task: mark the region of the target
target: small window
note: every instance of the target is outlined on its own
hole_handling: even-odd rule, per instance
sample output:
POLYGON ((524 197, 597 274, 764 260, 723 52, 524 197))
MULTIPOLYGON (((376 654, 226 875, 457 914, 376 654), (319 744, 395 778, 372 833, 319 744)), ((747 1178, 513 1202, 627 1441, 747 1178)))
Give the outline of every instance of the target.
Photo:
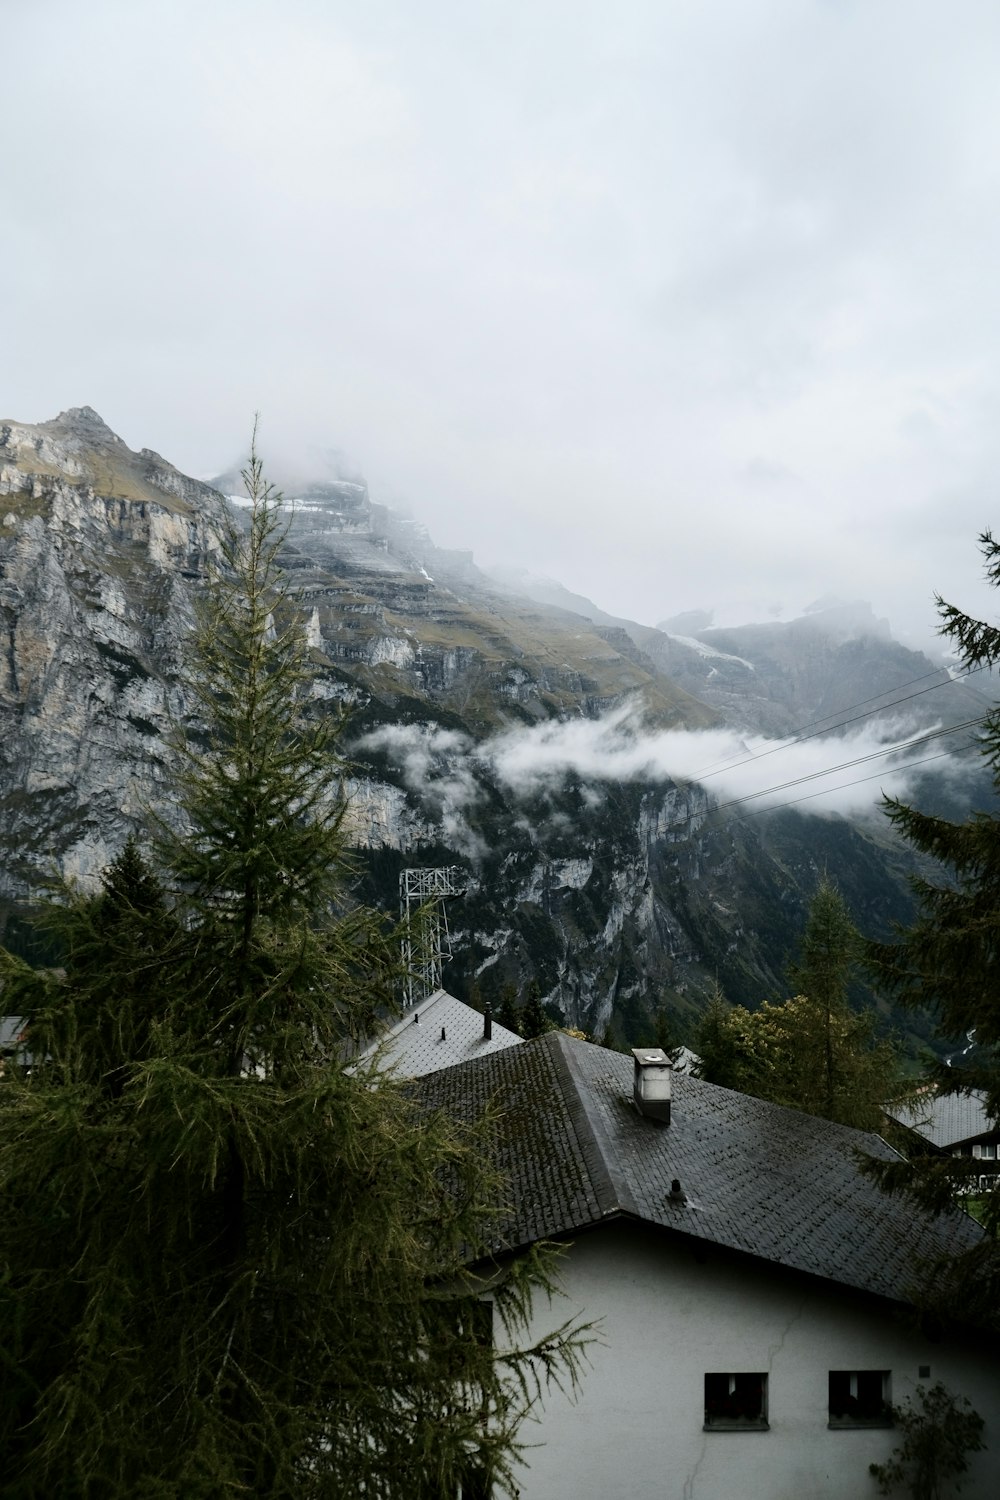
POLYGON ((704 1423, 705 1429, 734 1430, 767 1430, 767 1373, 711 1373, 704 1376, 705 1415, 704 1423))
POLYGON ((997 1148, 996 1143, 983 1143, 980 1149, 980 1158, 984 1160, 997 1160, 997 1148))
POLYGON ((857 1371, 829 1371, 829 1426, 834 1427, 879 1427, 892 1425, 890 1385, 890 1372, 886 1370, 861 1370, 857 1371))

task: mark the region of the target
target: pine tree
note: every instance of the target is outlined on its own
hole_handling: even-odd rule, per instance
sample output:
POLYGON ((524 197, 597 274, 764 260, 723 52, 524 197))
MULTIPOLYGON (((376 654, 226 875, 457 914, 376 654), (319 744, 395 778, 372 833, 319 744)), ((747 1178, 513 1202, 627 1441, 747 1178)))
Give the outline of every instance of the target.
POLYGON ((455 1493, 458 1482, 509 1485, 519 1423, 544 1378, 575 1380, 580 1341, 565 1327, 529 1350, 516 1347, 535 1293, 552 1288, 544 1255, 478 1275, 475 1251, 492 1243, 503 1190, 488 1168, 488 1139, 418 1110, 402 1088, 351 1056, 351 1041, 391 999, 396 963, 379 917, 343 907, 343 814, 332 729, 306 717, 305 641, 276 567, 282 536, 279 508, 254 451, 245 477, 252 506, 249 534, 229 533, 197 636, 192 681, 200 712, 182 743, 178 828, 160 827, 153 868, 129 845, 92 898, 67 892, 48 912, 64 958, 59 970, 39 971, 1 953, 6 1007, 28 1017, 33 1068, 8 1071, 0 1085, 0 1434, 5 1496, 98 1500, 194 1500, 238 1495, 425 1500, 455 1493), (496 1352, 483 1333, 490 1300, 504 1347, 496 1352))
POLYGON ((501 990, 500 1005, 497 1014, 497 1019, 500 1024, 513 1033, 520 1035, 521 1022, 519 1009, 516 1002, 517 988, 511 983, 506 983, 501 990))
POLYGON ((695 1035, 695 1051, 699 1060, 692 1070, 696 1076, 715 1085, 743 1092, 754 1092, 745 1086, 754 1081, 754 1073, 749 1063, 745 1040, 741 1035, 737 1017, 717 981, 710 992, 695 1035))
POLYGON ((526 1001, 520 1012, 520 1033, 526 1040, 540 1036, 553 1029, 553 1024, 545 1013, 542 1003, 540 986, 537 980, 531 980, 526 1001))
MULTIPOLYGON (((942 877, 913 879, 919 909, 915 922, 892 943, 868 944, 867 959, 876 983, 905 1007, 930 1011, 941 1039, 975 1036, 974 1061, 956 1067, 936 1066, 932 1078, 942 1092, 983 1091, 989 1116, 1000 1122, 1000 989, 997 984, 997 965, 1000 954, 1000 820, 995 811, 978 810, 961 824, 926 814, 898 800, 887 799, 886 810, 893 825, 916 850, 940 863, 942 877)), ((1000 1259, 995 1242, 1000 1235, 1000 1193, 988 1194, 982 1219, 994 1241, 960 1266, 951 1267, 946 1279, 951 1307, 993 1320, 1000 1301, 1000 1259)), ((871 1170, 887 1188, 914 1192, 929 1208, 942 1208, 950 1203, 955 1186, 968 1179, 972 1164, 955 1160, 871 1170)), ((942 633, 954 642, 967 669, 1000 662, 1000 629, 970 616, 938 597, 942 633)), ((995 790, 1000 793, 1000 711, 994 709, 986 718, 981 739, 982 753, 992 772, 995 790)), ((990 583, 1000 587, 1000 544, 986 531, 979 538, 990 583)))

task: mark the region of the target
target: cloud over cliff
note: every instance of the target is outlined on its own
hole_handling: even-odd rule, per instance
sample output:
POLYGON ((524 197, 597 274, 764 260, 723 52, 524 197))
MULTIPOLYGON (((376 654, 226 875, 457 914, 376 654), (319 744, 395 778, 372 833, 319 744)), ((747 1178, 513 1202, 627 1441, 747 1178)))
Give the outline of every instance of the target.
POLYGON ((489 781, 498 784, 514 802, 556 787, 570 773, 596 791, 601 783, 692 782, 704 785, 718 806, 742 816, 793 804, 814 815, 857 815, 874 809, 884 793, 906 797, 915 770, 933 760, 939 773, 956 772, 962 764, 935 731, 909 732, 904 724, 861 728, 851 734, 782 741, 743 737, 726 728, 693 732, 648 728, 631 708, 624 707, 597 719, 573 719, 512 728, 477 743, 465 734, 428 724, 387 725, 358 740, 356 749, 381 751, 397 770, 408 790, 440 825, 447 840, 475 858, 479 841, 469 828, 469 813, 486 794, 489 781))

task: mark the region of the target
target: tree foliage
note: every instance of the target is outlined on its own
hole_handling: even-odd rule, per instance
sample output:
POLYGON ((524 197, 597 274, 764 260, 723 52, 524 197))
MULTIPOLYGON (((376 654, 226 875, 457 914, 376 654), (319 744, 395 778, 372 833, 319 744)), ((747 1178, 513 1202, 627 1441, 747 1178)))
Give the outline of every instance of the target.
MULTIPOLYGON (((976 810, 962 824, 926 814, 898 800, 886 799, 886 810, 893 825, 913 847, 939 864, 941 876, 913 879, 918 908, 916 920, 891 943, 868 944, 866 958, 875 982, 905 1008, 929 1011, 940 1038, 970 1037, 977 1044, 971 1056, 955 1066, 937 1065, 931 1078, 941 1093, 982 1091, 990 1118, 1000 1121, 1000 987, 996 984, 1000 951, 1000 821, 995 810, 976 810)), ((1000 1300, 1000 1258, 995 1242, 936 1275, 940 1306, 963 1315, 988 1313, 994 1323, 1000 1300)), ((940 1211, 967 1180, 973 1164, 956 1160, 914 1163, 912 1168, 869 1167, 887 1189, 909 1191, 933 1211, 940 1211)), ((1000 629, 968 615, 939 597, 940 631, 956 644, 966 668, 1000 662, 1000 629)), ((993 777, 994 789, 1000 793, 1000 709, 985 718, 980 749, 993 777)), ((1000 586, 1000 544, 986 531, 979 538, 989 582, 1000 586)), ((986 1196, 982 1219, 994 1242, 1000 1237, 1000 1192, 986 1196)))
POLYGON ((879 1130, 883 1125, 883 1105, 902 1089, 897 1052, 893 1041, 879 1037, 874 1013, 852 1011, 847 1002, 847 985, 857 958, 859 939, 838 891, 824 879, 811 904, 799 962, 791 970, 792 979, 806 991, 785 1001, 764 1003, 754 1011, 729 1005, 717 987, 702 1017, 695 1045, 700 1061, 697 1074, 708 1081, 857 1128, 879 1130))
MULTIPOLYGON (((858 958, 859 936, 849 916, 845 903, 834 885, 824 875, 810 905, 805 932, 802 940, 800 961, 791 967, 792 982, 799 994, 808 996, 822 1019, 822 1113, 829 1119, 839 1119, 841 1106, 838 1097, 852 1085, 839 1063, 833 1034, 847 1018, 847 990, 850 977, 858 958)), ((847 1066, 857 1066, 857 1059, 847 1056, 847 1066)), ((866 1028, 871 1032, 871 1017, 866 1028)))
POLYGON ((532 980, 529 985, 526 1000, 519 1013, 520 1033, 525 1039, 532 1039, 554 1029, 553 1023, 545 1012, 542 1002, 540 985, 537 980, 532 980))
MULTIPOLYGON (((975 810, 963 824, 932 816, 897 800, 885 800, 889 820, 912 846, 939 863, 941 877, 913 879, 919 909, 915 922, 892 943, 869 945, 867 958, 878 983, 905 1007, 931 1011, 940 1037, 950 1039, 974 1033, 977 1046, 974 1064, 958 1069, 938 1070, 937 1081, 944 1090, 981 1089, 986 1092, 988 1114, 1000 1119, 1000 990, 995 982, 1000 951, 1000 822, 994 810, 975 810)), ((975 619, 938 599, 942 633, 954 639, 967 668, 1000 661, 1000 629, 975 619)), ((1000 792, 1000 711, 994 709, 985 720, 981 738, 981 752, 992 773, 995 791, 1000 792)), ((1000 546, 987 531, 980 539, 990 581, 1000 585, 1000 546)))
POLYGON ((964 1397, 957 1401, 940 1382, 929 1389, 917 1385, 915 1403, 893 1408, 893 1418, 904 1439, 885 1464, 870 1463, 869 1472, 878 1480, 880 1494, 889 1495, 905 1482, 913 1500, 948 1500, 962 1488, 958 1476, 968 1471, 968 1454, 983 1450, 984 1420, 964 1397))
POLYGON ((553 1287, 545 1255, 477 1273, 477 1251, 491 1246, 503 1188, 490 1172, 488 1138, 417 1110, 404 1089, 352 1057, 352 1041, 392 999, 396 953, 378 915, 344 907, 343 804, 331 725, 306 716, 305 638, 276 568, 282 534, 278 503, 253 452, 245 478, 252 505, 249 533, 229 532, 202 617, 190 680, 200 711, 180 741, 179 826, 158 828, 151 865, 131 843, 109 869, 96 896, 63 891, 46 918, 64 954, 60 970, 38 971, 2 953, 6 1008, 28 1017, 33 1066, 0 1081, 0 1448, 7 1497, 182 1500, 201 1497, 442 1497, 475 1475, 510 1484, 519 1424, 543 1381, 575 1379, 580 1340, 564 1327, 531 1348, 519 1348, 534 1295, 553 1287), (485 1297, 495 1313, 498 1348, 484 1335, 485 1297))
POLYGON ((831 1013, 808 997, 799 995, 782 1002, 767 1002, 754 1011, 713 1000, 705 1013, 695 1041, 699 1076, 710 1082, 860 1129, 877 1130, 882 1126, 882 1106, 897 1077, 898 1061, 893 1043, 876 1037, 874 1017, 845 1010, 831 1013))
POLYGON ((515 984, 507 982, 502 988, 499 1009, 497 1013, 497 1021, 508 1030, 520 1036, 521 1025, 520 1012, 517 1002, 517 993, 515 984))

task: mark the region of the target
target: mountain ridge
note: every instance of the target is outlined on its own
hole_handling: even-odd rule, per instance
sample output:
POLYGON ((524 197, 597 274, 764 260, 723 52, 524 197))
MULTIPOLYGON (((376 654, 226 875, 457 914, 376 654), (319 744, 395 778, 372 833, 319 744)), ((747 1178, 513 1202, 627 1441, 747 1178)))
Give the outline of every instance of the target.
MULTIPOLYGON (((423 527, 373 503, 361 478, 308 482, 290 497, 282 563, 306 628, 313 670, 309 714, 349 715, 351 824, 365 894, 394 907, 398 874, 405 863, 463 863, 470 893, 452 915, 457 948, 448 981, 462 994, 474 985, 493 998, 536 977, 552 1011, 598 1035, 609 1025, 637 1037, 663 1000, 688 1015, 715 976, 735 999, 752 1002, 777 991, 814 885, 823 869, 840 879, 855 915, 880 928, 907 914, 902 857, 888 838, 837 819, 804 821, 783 813, 757 824, 719 813, 704 788, 679 778, 617 780, 600 766, 520 783, 479 747, 632 710, 654 728, 706 729, 721 723, 720 711, 684 689, 657 660, 658 634, 612 616, 591 622, 577 612, 515 595, 477 569, 470 554, 435 548, 423 527)), ((182 685, 186 642, 230 506, 216 487, 186 477, 149 448, 133 453, 90 408, 77 408, 43 424, 0 423, 0 605, 7 641, 0 669, 0 894, 10 931, 21 901, 55 870, 90 883, 151 810, 167 817, 172 729, 198 725, 182 685)))

